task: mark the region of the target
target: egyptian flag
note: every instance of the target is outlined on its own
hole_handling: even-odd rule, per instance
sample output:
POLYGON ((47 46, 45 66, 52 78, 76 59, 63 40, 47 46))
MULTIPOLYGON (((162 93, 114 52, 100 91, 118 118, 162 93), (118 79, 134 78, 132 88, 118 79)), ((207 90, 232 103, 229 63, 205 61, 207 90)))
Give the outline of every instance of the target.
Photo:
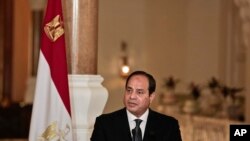
POLYGON ((62 140, 73 141, 72 132, 70 102, 68 82, 68 77, 66 56, 65 41, 62 10, 61 0, 48 0, 47 7, 44 19, 42 26, 41 43, 41 47, 40 52, 35 93, 32 113, 30 129, 29 136, 29 141, 48 140, 48 141, 55 140, 62 140))

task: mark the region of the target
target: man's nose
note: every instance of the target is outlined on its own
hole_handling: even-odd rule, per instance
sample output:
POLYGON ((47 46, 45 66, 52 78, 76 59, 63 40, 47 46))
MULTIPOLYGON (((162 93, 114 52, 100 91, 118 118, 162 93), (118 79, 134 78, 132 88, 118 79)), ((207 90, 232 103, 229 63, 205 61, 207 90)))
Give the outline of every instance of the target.
POLYGON ((137 97, 136 91, 134 91, 130 94, 130 98, 132 98, 132 99, 137 97))

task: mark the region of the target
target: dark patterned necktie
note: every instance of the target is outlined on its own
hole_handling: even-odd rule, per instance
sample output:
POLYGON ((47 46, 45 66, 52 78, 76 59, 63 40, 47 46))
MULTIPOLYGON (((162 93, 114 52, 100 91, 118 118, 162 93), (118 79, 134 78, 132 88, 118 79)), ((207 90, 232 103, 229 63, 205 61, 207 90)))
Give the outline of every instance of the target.
POLYGON ((133 139, 133 141, 142 141, 142 133, 140 127, 140 123, 141 125, 142 120, 139 119, 135 119, 136 125, 134 129, 132 129, 133 139))

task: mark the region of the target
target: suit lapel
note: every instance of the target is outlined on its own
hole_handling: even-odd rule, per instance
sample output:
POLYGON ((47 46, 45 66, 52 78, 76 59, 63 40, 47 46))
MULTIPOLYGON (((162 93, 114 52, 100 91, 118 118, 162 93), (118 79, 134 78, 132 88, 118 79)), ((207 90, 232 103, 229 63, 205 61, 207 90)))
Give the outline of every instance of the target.
POLYGON ((118 116, 120 116, 116 119, 118 119, 117 125, 119 129, 118 128, 119 132, 118 133, 120 138, 119 141, 132 141, 130 130, 129 126, 128 119, 126 111, 125 107, 124 110, 123 108, 118 116))
POLYGON ((146 125, 145 130, 143 141, 155 141, 155 130, 154 130, 155 128, 153 116, 152 114, 153 114, 151 110, 149 108, 149 113, 146 125))

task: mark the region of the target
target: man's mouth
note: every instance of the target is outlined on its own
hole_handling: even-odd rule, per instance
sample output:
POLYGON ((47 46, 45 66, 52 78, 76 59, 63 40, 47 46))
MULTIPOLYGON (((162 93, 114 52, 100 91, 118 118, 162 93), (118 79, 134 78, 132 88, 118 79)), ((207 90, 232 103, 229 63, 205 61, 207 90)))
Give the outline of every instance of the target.
POLYGON ((128 105, 131 107, 133 107, 137 105, 137 103, 133 102, 128 102, 128 105))

